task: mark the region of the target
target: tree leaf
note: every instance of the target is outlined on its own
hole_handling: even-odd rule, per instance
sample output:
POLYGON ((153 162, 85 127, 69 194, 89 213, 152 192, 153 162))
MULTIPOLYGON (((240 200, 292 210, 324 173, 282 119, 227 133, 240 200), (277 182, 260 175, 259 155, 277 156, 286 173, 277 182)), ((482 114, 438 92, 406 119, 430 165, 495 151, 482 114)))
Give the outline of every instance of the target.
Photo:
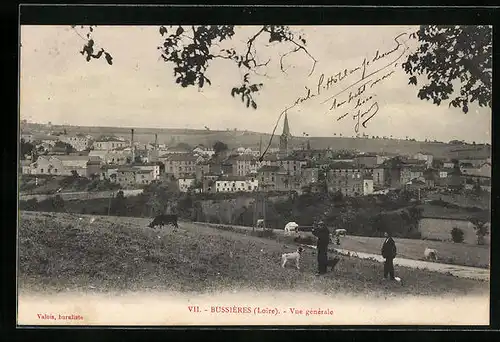
POLYGON ((176 32, 176 35, 179 36, 184 32, 184 28, 183 30, 182 26, 179 26, 176 32))
POLYGON ((113 64, 113 58, 109 53, 105 52, 105 57, 108 64, 111 65, 113 64))
POLYGON ((163 36, 165 34, 167 34, 167 30, 166 27, 162 26, 160 26, 159 31, 159 33, 163 36))

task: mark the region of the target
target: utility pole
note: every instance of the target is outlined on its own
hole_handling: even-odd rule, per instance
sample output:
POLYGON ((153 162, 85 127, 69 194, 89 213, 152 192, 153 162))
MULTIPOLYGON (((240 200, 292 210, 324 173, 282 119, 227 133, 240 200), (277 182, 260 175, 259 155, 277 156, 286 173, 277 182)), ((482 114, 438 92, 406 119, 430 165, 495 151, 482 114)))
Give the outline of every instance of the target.
POLYGON ((267 226, 266 211, 266 207, 267 201, 264 193, 263 196, 263 216, 264 224, 264 228, 265 230, 267 226))
POLYGON ((110 211, 111 199, 114 198, 114 194, 113 192, 109 198, 108 205, 108 212, 107 216, 111 215, 110 214, 110 211))

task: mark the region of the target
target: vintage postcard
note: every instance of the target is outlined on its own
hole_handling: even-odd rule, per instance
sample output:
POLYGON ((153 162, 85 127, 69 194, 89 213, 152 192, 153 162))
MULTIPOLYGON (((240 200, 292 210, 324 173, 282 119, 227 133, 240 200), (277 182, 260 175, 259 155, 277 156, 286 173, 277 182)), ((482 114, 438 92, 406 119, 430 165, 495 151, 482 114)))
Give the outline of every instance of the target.
POLYGON ((20 26, 20 90, 18 261, 18 325, 192 326, 215 325, 489 325, 490 255, 492 27, 486 26, 193 26, 189 25, 113 26, 20 26))

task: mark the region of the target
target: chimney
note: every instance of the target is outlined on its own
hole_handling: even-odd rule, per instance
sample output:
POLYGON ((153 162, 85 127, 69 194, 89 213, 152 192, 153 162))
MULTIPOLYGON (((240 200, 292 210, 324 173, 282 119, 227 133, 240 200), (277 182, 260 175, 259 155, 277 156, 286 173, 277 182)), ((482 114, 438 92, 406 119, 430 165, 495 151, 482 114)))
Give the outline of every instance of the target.
POLYGON ((134 129, 131 129, 131 148, 132 158, 131 163, 134 163, 135 161, 135 154, 134 137, 134 129))

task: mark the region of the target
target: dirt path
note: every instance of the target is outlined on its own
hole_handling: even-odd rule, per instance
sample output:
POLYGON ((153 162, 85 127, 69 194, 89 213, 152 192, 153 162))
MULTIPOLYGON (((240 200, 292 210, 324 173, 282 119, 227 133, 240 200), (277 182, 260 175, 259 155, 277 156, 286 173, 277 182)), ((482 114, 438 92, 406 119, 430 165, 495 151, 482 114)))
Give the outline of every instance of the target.
MULTIPOLYGON (((435 272, 443 273, 445 274, 449 273, 457 277, 481 280, 490 280, 490 270, 482 268, 456 265, 423 261, 405 258, 397 258, 393 260, 395 265, 419 269, 424 269, 435 272)), ((359 252, 331 247, 330 250, 335 250, 341 254, 354 256, 363 259, 373 259, 380 262, 384 262, 382 256, 376 254, 359 252)), ((202 227, 213 226, 202 223, 190 223, 190 225, 202 227)), ((279 236, 283 236, 284 234, 283 230, 273 230, 279 236)), ((238 229, 251 231, 252 227, 242 227, 238 226, 238 229)), ((187 223, 183 223, 184 226, 187 223)))
MULTIPOLYGON (((489 281, 490 277, 490 273, 489 269, 446 264, 416 260, 401 258, 394 258, 394 264, 396 265, 419 269, 426 269, 430 271, 442 273, 449 273, 457 277, 464 278, 483 280, 489 281)), ((384 261, 382 256, 374 254, 351 251, 343 249, 331 248, 331 249, 345 255, 349 255, 363 259, 374 259, 380 262, 384 261)))

